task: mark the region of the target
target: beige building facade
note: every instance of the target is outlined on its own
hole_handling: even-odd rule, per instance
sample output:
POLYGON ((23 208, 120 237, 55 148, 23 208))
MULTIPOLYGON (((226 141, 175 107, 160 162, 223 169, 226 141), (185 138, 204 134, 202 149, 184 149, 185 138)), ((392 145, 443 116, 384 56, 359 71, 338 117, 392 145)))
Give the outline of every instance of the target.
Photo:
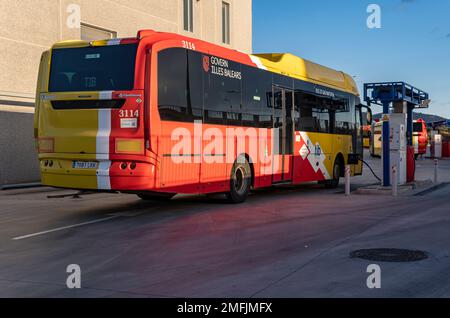
POLYGON ((248 53, 252 53, 252 0, 19 0, 0 0, 0 185, 35 182, 39 180, 39 176, 33 138, 33 120, 35 91, 38 67, 41 53, 49 48, 55 42, 72 39, 82 39, 89 40, 110 38, 135 37, 139 29, 153 29, 159 31, 172 32, 201 39, 248 53))

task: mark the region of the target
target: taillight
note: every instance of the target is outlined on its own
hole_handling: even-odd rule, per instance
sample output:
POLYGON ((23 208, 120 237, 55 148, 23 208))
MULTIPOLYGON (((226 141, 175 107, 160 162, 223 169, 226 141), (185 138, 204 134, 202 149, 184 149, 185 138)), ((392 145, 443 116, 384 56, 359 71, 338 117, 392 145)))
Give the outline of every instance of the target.
POLYGON ((143 154, 144 150, 144 141, 141 139, 135 139, 117 138, 115 142, 115 153, 120 154, 134 154, 139 155, 143 154))
POLYGON ((52 138, 38 138, 37 142, 38 150, 39 153, 53 153, 54 151, 54 139, 52 138))

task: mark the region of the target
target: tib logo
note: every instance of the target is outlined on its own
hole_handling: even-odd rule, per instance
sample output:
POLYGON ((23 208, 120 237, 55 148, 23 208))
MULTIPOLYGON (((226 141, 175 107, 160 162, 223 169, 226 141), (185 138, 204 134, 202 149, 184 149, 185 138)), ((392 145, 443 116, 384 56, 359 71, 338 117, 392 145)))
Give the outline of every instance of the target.
POLYGON ((203 56, 203 68, 206 73, 209 73, 210 65, 210 61, 209 56, 203 56))

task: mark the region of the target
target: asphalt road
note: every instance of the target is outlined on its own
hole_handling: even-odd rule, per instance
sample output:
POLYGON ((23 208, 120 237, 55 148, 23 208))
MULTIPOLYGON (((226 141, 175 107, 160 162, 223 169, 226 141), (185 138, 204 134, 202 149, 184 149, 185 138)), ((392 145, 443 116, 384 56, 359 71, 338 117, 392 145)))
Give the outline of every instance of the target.
MULTIPOLYGON (((0 297, 450 297, 450 187, 445 185, 424 195, 399 197, 359 195, 343 196, 343 186, 336 190, 326 190, 316 186, 306 186, 272 189, 256 192, 242 205, 229 205, 220 198, 179 197, 167 203, 145 202, 132 195, 95 194, 76 198, 47 198, 48 195, 60 195, 74 192, 41 188, 0 192, 0 297), (349 258, 350 251, 367 248, 402 248, 427 251, 429 258, 420 262, 404 263, 375 262, 349 258), (369 289, 366 284, 368 264, 378 264, 381 268, 381 289, 369 289), (81 289, 67 289, 68 264, 78 264, 81 269, 81 289)), ((450 160, 440 164, 444 172, 450 171, 450 160)), ((355 178, 360 183, 374 183, 369 174, 364 180, 355 178)), ((429 170, 431 164, 423 160, 422 165, 429 170)), ((450 182, 450 177, 443 172, 444 181, 450 182)))

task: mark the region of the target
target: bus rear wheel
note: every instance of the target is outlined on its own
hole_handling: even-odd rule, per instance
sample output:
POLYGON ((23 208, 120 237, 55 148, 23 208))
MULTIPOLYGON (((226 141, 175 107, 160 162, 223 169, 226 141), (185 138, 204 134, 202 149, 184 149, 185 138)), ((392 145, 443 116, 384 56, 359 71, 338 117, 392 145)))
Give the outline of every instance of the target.
POLYGON ((343 163, 342 165, 341 161, 339 157, 335 160, 333 167, 333 176, 331 180, 329 180, 325 181, 325 187, 329 189, 336 189, 339 185, 343 163))
POLYGON ((241 203, 245 201, 250 191, 251 183, 251 168, 249 163, 246 158, 240 158, 234 163, 231 174, 230 187, 230 191, 226 195, 228 200, 232 203, 241 203))

